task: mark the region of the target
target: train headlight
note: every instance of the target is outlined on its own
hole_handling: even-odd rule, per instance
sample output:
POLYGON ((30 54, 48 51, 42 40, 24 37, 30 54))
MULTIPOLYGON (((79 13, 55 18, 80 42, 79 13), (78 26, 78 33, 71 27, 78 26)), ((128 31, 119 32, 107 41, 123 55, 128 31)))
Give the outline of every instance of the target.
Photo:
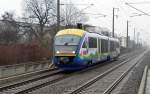
POLYGON ((75 54, 75 51, 72 51, 73 54, 75 54))
POLYGON ((55 52, 58 54, 61 52, 57 51, 55 52))

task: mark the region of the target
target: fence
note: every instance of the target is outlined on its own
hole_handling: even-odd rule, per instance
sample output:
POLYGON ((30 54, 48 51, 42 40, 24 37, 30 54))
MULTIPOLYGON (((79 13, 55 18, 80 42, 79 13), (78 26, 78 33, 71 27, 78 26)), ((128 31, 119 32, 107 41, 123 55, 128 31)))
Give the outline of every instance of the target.
POLYGON ((18 44, 14 45, 0 45, 0 66, 7 65, 16 64, 20 64, 24 62, 32 61, 36 61, 46 59, 50 59, 50 49, 47 49, 35 44, 18 44))
POLYGON ((47 69, 49 68, 49 61, 39 61, 41 62, 38 62, 34 63, 36 62, 31 62, 20 64, 9 65, 3 66, 0 67, 0 78, 10 77, 13 76, 26 73, 37 71, 47 69))

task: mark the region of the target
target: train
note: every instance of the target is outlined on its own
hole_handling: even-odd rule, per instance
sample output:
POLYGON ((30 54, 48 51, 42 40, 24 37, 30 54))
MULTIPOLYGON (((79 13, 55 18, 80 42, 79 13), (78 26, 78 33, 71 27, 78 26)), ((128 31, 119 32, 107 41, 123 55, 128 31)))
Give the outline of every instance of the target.
POLYGON ((54 46, 53 44, 54 49, 53 56, 53 64, 60 69, 65 70, 79 70, 91 65, 102 62, 107 61, 114 59, 118 57, 120 53, 120 44, 119 39, 111 37, 105 36, 101 34, 94 32, 87 31, 80 29, 63 29, 65 30, 61 30, 55 35, 54 42, 54 46))

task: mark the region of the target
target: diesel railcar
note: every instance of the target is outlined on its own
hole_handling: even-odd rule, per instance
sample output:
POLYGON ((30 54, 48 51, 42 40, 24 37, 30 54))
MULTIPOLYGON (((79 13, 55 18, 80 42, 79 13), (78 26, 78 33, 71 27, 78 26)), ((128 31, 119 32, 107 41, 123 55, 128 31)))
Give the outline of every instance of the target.
POLYGON ((55 37, 54 44, 54 50, 53 61, 54 65, 63 70, 76 70, 80 69, 85 68, 85 67, 95 63, 99 63, 100 61, 104 61, 113 59, 117 57, 120 53, 120 44, 118 39, 102 35, 97 33, 84 31, 85 30, 75 29, 66 29, 58 32, 55 37))

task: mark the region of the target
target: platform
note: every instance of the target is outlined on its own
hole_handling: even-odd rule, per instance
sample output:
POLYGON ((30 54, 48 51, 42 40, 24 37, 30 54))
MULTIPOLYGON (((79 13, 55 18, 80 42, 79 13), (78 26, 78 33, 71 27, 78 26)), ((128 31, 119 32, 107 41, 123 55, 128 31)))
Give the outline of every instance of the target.
POLYGON ((150 70, 147 65, 146 67, 145 65, 144 73, 143 71, 143 76, 141 82, 138 94, 150 94, 150 70))

